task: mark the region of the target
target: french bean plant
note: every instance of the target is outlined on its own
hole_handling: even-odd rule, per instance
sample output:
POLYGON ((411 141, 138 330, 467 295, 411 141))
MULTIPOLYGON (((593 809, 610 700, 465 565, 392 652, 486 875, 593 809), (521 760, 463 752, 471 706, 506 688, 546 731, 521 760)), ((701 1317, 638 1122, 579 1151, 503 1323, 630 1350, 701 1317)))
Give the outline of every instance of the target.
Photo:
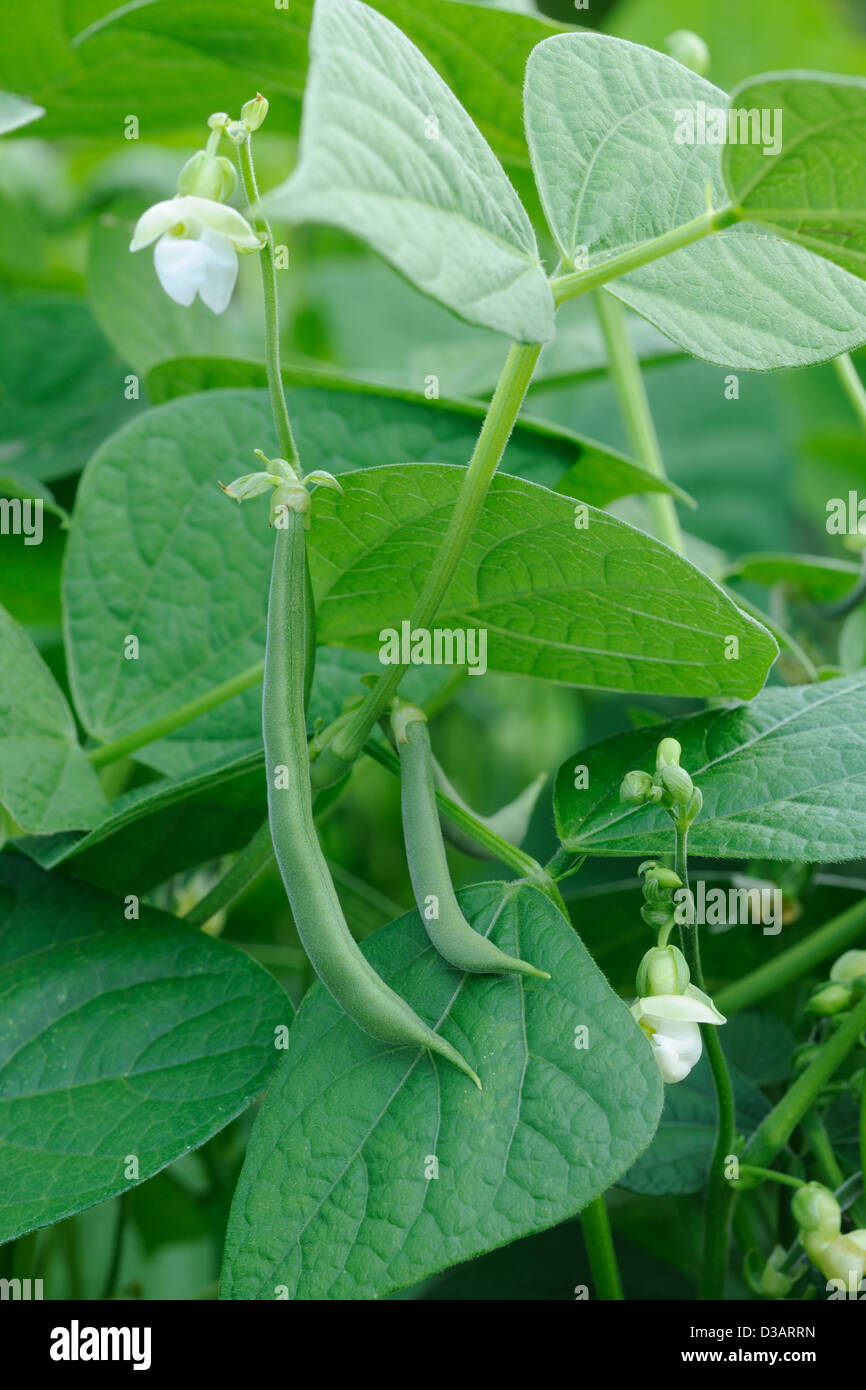
POLYGON ((0 98, 9 215, 26 231, 38 203, 59 249, 4 292, 4 387, 0 706, 0 1255, 5 1279, 44 1279, 48 1296, 335 1300, 448 1297, 837 1299, 866 1297, 866 883, 866 634, 864 598, 866 271, 866 78, 797 67, 746 78, 729 94, 707 78, 713 45, 677 30, 662 49, 515 8, 324 0, 287 5, 157 0, 83 16, 76 33, 18 30, 0 98), (806 443, 798 477, 799 536, 779 539, 781 422, 797 417, 806 443), (679 470, 703 505, 667 474, 664 440, 713 395, 679 470), (202 1255, 177 1287, 151 1257, 185 1236, 202 1255), (84 226, 90 239, 87 303, 61 266, 84 226), (58 168, 85 169, 87 205, 73 211, 58 168))

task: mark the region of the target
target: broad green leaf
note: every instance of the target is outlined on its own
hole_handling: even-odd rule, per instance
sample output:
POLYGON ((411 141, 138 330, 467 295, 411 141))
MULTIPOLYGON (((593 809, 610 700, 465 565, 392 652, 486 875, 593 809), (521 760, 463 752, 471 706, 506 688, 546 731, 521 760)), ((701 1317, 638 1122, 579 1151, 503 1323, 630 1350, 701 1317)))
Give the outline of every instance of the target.
POLYGON ((298 166, 289 180, 266 199, 271 211, 294 222, 321 222, 336 226, 366 241, 415 285, 468 320, 521 340, 542 343, 553 337, 553 301, 540 260, 531 223, 496 156, 444 81, 405 35, 380 14, 355 0, 317 0, 310 36, 311 66, 305 93, 298 166))
POLYGON ((567 847, 589 854, 642 856, 670 851, 673 832, 668 814, 655 808, 632 808, 619 802, 619 786, 624 773, 633 768, 653 769, 655 748, 662 737, 675 736, 683 746, 682 762, 703 794, 703 810, 688 834, 692 853, 709 857, 785 859, 808 862, 831 862, 862 857, 866 818, 866 747, 860 733, 866 711, 866 671, 813 685, 766 690, 749 705, 705 713, 612 738, 577 753, 560 768, 555 791, 556 822, 560 838, 567 847), (574 789, 576 766, 588 768, 587 790, 574 789))
POLYGON ((259 750, 236 758, 225 757, 189 771, 145 784, 116 798, 88 833, 32 837, 17 841, 15 846, 46 870, 68 863, 72 874, 108 892, 144 894, 175 874, 243 847, 252 837, 267 814, 263 753, 259 750))
POLYGON ((124 903, 39 871, 24 861, 6 855, 0 862, 0 896, 4 908, 0 939, 0 984, 4 1021, 0 1054, 0 1241, 60 1219, 141 1182, 224 1126, 262 1091, 278 1058, 274 1031, 289 1020, 290 1005, 274 980, 244 954, 147 907, 133 926, 124 918, 124 903), (138 1173, 131 1177, 131 1158, 137 1159, 138 1173))
POLYGON ((722 577, 727 581, 734 578, 770 586, 782 584, 796 595, 823 603, 842 598, 852 590, 861 571, 861 566, 855 563, 818 556, 759 553, 744 556, 729 566, 722 577))
POLYGON ((746 221, 763 227, 825 257, 861 279, 866 278, 866 79, 796 72, 772 74, 749 81, 736 88, 731 97, 732 111, 769 114, 779 138, 771 148, 749 141, 725 143, 721 162, 731 200, 746 221))
MULTIPOLYGON (((282 372, 297 444, 307 469, 322 467, 333 473, 406 459, 467 464, 487 408, 470 402, 427 399, 415 393, 366 384, 345 376, 290 367, 282 372)), ((635 492, 669 491, 689 503, 689 497, 668 480, 661 480, 620 453, 572 431, 548 426, 527 414, 518 421, 504 455, 502 469, 601 507, 617 498, 635 492)), ((148 390, 157 402, 204 390, 265 387, 265 366, 244 360, 192 357, 163 362, 148 373, 148 390)), ((498 350, 500 368, 503 357, 501 341, 498 350)))
MULTIPOLYGON (((16 79, 34 93, 50 95, 46 134, 85 133, 104 137, 107 128, 122 133, 125 115, 135 111, 149 132, 172 131, 183 125, 199 126, 203 111, 237 108, 259 85, 271 99, 269 126, 290 133, 297 131, 306 70, 311 0, 295 0, 285 9, 276 9, 272 0, 250 0, 241 8, 232 0, 154 0, 142 7, 98 5, 103 15, 82 14, 86 28, 70 17, 63 0, 45 0, 20 34, 11 21, 5 26, 8 39, 0 72, 10 84, 16 79)), ((460 3, 428 5, 406 0, 385 0, 377 6, 409 36, 450 84, 502 159, 517 166, 527 165, 520 101, 525 60, 534 45, 557 28, 543 17, 460 3)), ((12 15, 14 0, 2 0, 12 15)))
MULTIPOLYGON (((554 36, 536 47, 528 64, 525 99, 527 131, 537 181, 548 220, 564 256, 571 261, 582 246, 591 266, 684 224, 705 211, 708 185, 716 208, 726 203, 717 145, 676 140, 698 105, 728 111, 728 95, 665 55, 607 36, 586 33, 554 36)), ((739 227, 681 249, 610 284, 608 288, 692 354, 732 367, 761 370, 819 362, 866 341, 866 288, 847 273, 786 242, 739 227)))
MULTIPOLYGON (((655 540, 605 513, 586 510, 587 527, 582 530, 583 507, 519 478, 496 476, 478 522, 435 620, 440 629, 486 630, 488 667, 561 682, 603 688, 688 695, 753 694, 761 687, 777 649, 764 629, 740 611, 705 574, 655 540), (739 660, 725 660, 726 637, 737 636, 739 660)), ((462 469, 415 464, 366 470, 343 476, 344 496, 322 496, 315 501, 310 551, 321 641, 379 653, 385 628, 400 630, 434 561, 463 477, 462 469)))
POLYGON ((224 1299, 271 1299, 282 1296, 299 1299, 373 1299, 576 1213, 620 1176, 651 1139, 661 1104, 661 1081, 649 1047, 569 926, 549 901, 532 888, 486 884, 464 891, 460 899, 473 924, 507 950, 521 948, 553 976, 547 983, 462 976, 437 957, 414 911, 374 934, 362 947, 372 964, 427 1020, 460 1045, 480 1073, 485 1091, 470 1093, 459 1074, 413 1049, 389 1049, 367 1037, 340 1010, 320 984, 308 994, 291 1031, 289 1052, 256 1122, 229 1222, 221 1289, 224 1299), (588 1027, 589 1047, 580 1050, 574 1044, 580 1024, 588 1027), (439 1164, 437 1180, 430 1179, 431 1155, 439 1164))
POLYGON ((0 467, 23 471, 45 482, 77 473, 101 440, 140 410, 137 399, 129 399, 125 369, 101 333, 86 305, 70 296, 48 293, 3 297, 0 301, 0 379, 3 389, 0 404, 0 467))
POLYGON ((24 830, 41 833, 88 827, 102 814, 105 804, 97 780, 79 744, 73 714, 49 670, 23 630, 0 608, 0 795, 3 807, 24 830))
MULTIPOLYGON (((221 391, 175 401, 147 413, 116 434, 94 456, 82 480, 69 537, 64 584, 70 676, 78 710, 87 730, 105 742, 170 712, 260 661, 264 654, 266 600, 273 541, 261 506, 232 507, 216 485, 249 470, 254 446, 273 454, 276 446, 267 394, 259 391, 221 391), (137 660, 124 656, 126 637, 140 640, 137 660), (166 534, 166 498, 177 522, 166 534)), ((409 456, 466 461, 477 437, 482 407, 452 405, 345 384, 315 384, 323 380, 308 373, 287 391, 304 467, 339 473, 409 456)), ((503 463, 557 484, 572 464, 568 486, 601 502, 646 476, 629 461, 566 432, 528 424, 517 427, 503 463)), ((142 754, 158 769, 179 773, 216 758, 241 755, 260 739, 260 692, 257 686, 142 754)), ((310 714, 331 719, 374 661, 320 652, 310 714)), ((559 498, 561 515, 572 515, 573 505, 559 498)))
MULTIPOLYGON (((699 1192, 705 1188, 718 1127, 716 1095, 709 1065, 705 1054, 690 1074, 681 1082, 666 1086, 662 1116, 652 1143, 620 1181, 621 1186, 632 1192, 655 1196, 699 1192)), ((755 1084, 735 1067, 729 1066, 735 1101, 737 1132, 749 1136, 770 1110, 770 1105, 755 1084)), ((735 1026, 732 1021, 722 1026, 722 1032, 735 1026)))
POLYGON ((27 125, 41 118, 45 113, 44 108, 34 104, 22 97, 7 91, 0 91, 0 135, 27 125))

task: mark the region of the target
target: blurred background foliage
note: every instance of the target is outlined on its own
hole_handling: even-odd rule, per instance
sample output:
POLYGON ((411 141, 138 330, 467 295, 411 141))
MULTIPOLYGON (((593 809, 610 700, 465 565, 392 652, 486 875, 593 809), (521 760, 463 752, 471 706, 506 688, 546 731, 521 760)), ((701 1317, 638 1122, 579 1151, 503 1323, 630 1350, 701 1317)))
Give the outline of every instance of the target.
MULTIPOLYGON (((128 255, 129 231, 144 206, 173 192, 179 164, 200 145, 208 112, 235 108, 259 87, 272 99, 271 115, 257 143, 262 188, 282 180, 293 163, 302 76, 233 28, 234 7, 220 0, 126 7, 119 23, 104 0, 49 0, 29 11, 3 0, 0 85, 45 105, 46 116, 0 141, 0 491, 22 482, 58 504, 39 547, 1 538, 0 602, 25 626, 61 683, 66 685, 59 586, 65 536, 62 512, 73 509, 79 473, 96 446, 179 380, 175 360, 192 356, 261 361, 259 288, 254 257, 244 263, 236 300, 223 318, 173 305, 158 289, 150 256, 128 255), (128 115, 139 117, 139 139, 123 138, 128 115)), ((695 557, 715 570, 751 551, 793 551, 852 559, 823 526, 827 497, 866 487, 866 451, 858 422, 831 366, 763 375, 740 372, 738 399, 725 398, 725 370, 691 359, 631 317, 644 359, 647 387, 669 473, 699 504, 682 518, 696 542, 695 557)), ((427 301, 350 238, 323 229, 276 229, 291 259, 281 278, 284 362, 421 392, 433 373, 444 397, 485 399, 496 380, 506 345, 427 301)), ((226 1215, 253 1115, 249 1115, 136 1191, 29 1238, 50 1297, 96 1297, 116 1255, 123 1297, 213 1297, 226 1215)), ((439 758, 469 803, 487 813, 589 741, 684 708, 683 702, 602 695, 492 674, 455 684, 432 725, 439 758)), ((711 80, 726 88, 761 70, 800 67, 861 74, 866 70, 866 4, 854 0, 595 0, 584 10, 565 0, 543 0, 541 12, 553 21, 592 26, 657 48, 679 26, 700 32, 712 52, 711 80)), ((386 770, 366 760, 320 821, 324 845, 352 926, 361 937, 407 909, 412 896, 402 850, 398 785, 386 770)), ((628 1294, 667 1298, 689 1296, 698 1227, 690 1194, 647 1197, 638 1180, 615 1193, 610 1207, 628 1294)), ((545 356, 526 411, 628 452, 598 333, 584 306, 563 312, 561 339, 545 356)), ((401 1296, 428 1298, 569 1298, 588 1277, 576 1221, 499 1251, 401 1296)), ((576 927, 617 990, 631 991, 635 962, 648 942, 631 862, 590 862, 565 887, 576 927)), ((745 926, 709 934, 704 961, 711 990, 735 979, 857 899, 866 887, 858 864, 801 878, 788 894, 786 927, 777 939, 745 926)), ((209 924, 272 969, 297 1004, 311 980, 276 873, 266 871, 221 922, 209 924)), ((840 630, 791 584, 751 585, 740 591, 791 629, 817 667, 840 663, 840 630)), ((781 1001, 760 1045, 742 1049, 743 1085, 770 1095, 786 1076, 797 996, 781 1001)), ((535 216, 543 250, 549 248, 519 145, 519 86, 500 113, 506 162, 535 216)), ((152 900, 183 911, 225 865, 219 860, 154 888, 152 900)), ((524 847, 542 861, 555 849, 549 795, 542 794, 524 847)), ((129 761, 105 772, 107 790, 117 794, 156 775, 129 761)), ((489 877, 500 869, 453 853, 451 863, 458 885, 489 877)), ((864 663, 866 631, 848 623, 841 661, 848 669, 864 663)), ((540 22, 532 0, 502 0, 531 26, 540 22)), ((642 500, 630 498, 613 509, 646 526, 642 500)), ((412 7, 394 0, 379 6, 399 22, 412 7)), ((273 1, 243 6, 272 22, 273 1)), ((698 1077, 689 1104, 701 1105, 698 1077)))

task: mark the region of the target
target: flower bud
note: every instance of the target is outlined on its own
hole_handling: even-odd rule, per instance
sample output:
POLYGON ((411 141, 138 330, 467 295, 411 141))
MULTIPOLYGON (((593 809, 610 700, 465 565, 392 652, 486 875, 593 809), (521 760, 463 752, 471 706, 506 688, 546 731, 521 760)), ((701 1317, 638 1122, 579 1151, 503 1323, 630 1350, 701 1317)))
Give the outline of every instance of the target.
POLYGON ((832 1192, 819 1182, 810 1182, 797 1190, 794 1195, 791 1207, 792 1215, 801 1232, 817 1236, 826 1242, 839 1235, 841 1228, 841 1210, 832 1192))
POLYGON ((656 759, 656 767, 658 771, 667 766, 678 766, 682 751, 680 743, 672 737, 667 737, 661 740, 657 748, 656 759))
POLYGON ((830 972, 830 981, 851 986, 861 989, 866 988, 866 950, 849 950, 839 957, 834 963, 830 972))
POLYGON ((850 1235, 840 1236, 821 1247, 812 1249, 810 1245, 815 1247, 815 1242, 810 1242, 806 1247, 810 1257, 828 1280, 841 1280, 845 1288, 858 1289, 863 1276, 866 1262, 866 1251, 850 1235))
POLYGON ((682 65, 701 75, 707 72, 710 62, 710 53, 707 45, 701 37, 692 31, 683 29, 672 32, 665 40, 665 46, 669 55, 682 65))
POLYGON ((853 992, 848 985, 832 983, 828 983, 818 988, 808 1001, 807 1010, 819 1016, 828 1017, 839 1013, 849 1008, 853 998, 853 992))
POLYGON ((657 904, 648 902, 643 904, 640 910, 640 914, 644 922, 653 930, 660 930, 671 924, 673 917, 673 909, 669 903, 661 903, 657 904))
POLYGON ((636 978, 636 991, 639 996, 664 995, 674 995, 684 993, 690 981, 689 967, 683 954, 676 946, 670 945, 662 947, 654 947, 646 952, 639 965, 636 978))
POLYGON ((665 765, 660 770, 660 777, 663 789, 663 804, 670 806, 686 807, 693 796, 694 788, 691 778, 686 770, 677 765, 665 765))
POLYGON ((241 119, 248 132, 252 133, 260 128, 266 118, 269 107, 268 100, 258 92, 256 97, 246 102, 243 106, 241 112, 241 119))
POLYGON ((619 794, 621 801, 634 806, 640 806, 646 804, 652 797, 653 789, 653 780, 649 773, 637 770, 627 772, 622 781, 619 794))
POLYGON ((643 875, 645 884, 652 882, 664 889, 671 890, 682 886, 682 880, 675 871, 663 865, 658 864, 653 860, 642 863, 638 870, 639 875, 643 875))
POLYGON ((230 120, 228 113, 224 112, 217 112, 210 115, 207 122, 210 131, 223 130, 230 120))
POLYGON ((218 202, 225 201, 234 190, 236 179, 234 168, 230 160, 224 157, 217 157, 204 150, 198 150, 183 166, 177 179, 177 191, 179 196, 195 196, 218 202))

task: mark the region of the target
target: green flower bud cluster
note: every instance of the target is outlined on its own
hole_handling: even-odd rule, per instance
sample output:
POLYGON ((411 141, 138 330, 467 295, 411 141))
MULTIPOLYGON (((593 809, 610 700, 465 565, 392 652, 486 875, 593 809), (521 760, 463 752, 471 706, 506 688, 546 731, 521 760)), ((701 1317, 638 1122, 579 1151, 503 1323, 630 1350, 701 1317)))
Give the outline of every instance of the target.
POLYGON ((822 1017, 832 1017, 849 1010, 866 988, 866 950, 849 950, 837 959, 831 968, 829 980, 814 991, 807 1005, 808 1011, 822 1017))
POLYGON ((665 737, 657 746, 655 775, 639 770, 628 771, 623 779, 620 788, 620 801, 633 806, 659 804, 663 806, 681 829, 686 829, 699 814, 702 807, 702 794, 693 784, 688 772, 679 764, 682 751, 680 743, 672 737, 665 737))
POLYGON ((641 909, 641 915, 645 923, 654 930, 660 932, 670 929, 674 924, 674 912, 673 893, 675 889, 682 887, 682 881, 674 871, 659 864, 654 860, 646 860, 638 867, 638 875, 643 878, 642 888, 645 901, 641 909))
POLYGON ((812 1182, 797 1190, 792 1201, 792 1215, 799 1228, 800 1240, 810 1259, 828 1280, 840 1280, 846 1288, 858 1288, 866 1266, 866 1230, 857 1230, 841 1235, 841 1209, 832 1192, 820 1183, 812 1182))

